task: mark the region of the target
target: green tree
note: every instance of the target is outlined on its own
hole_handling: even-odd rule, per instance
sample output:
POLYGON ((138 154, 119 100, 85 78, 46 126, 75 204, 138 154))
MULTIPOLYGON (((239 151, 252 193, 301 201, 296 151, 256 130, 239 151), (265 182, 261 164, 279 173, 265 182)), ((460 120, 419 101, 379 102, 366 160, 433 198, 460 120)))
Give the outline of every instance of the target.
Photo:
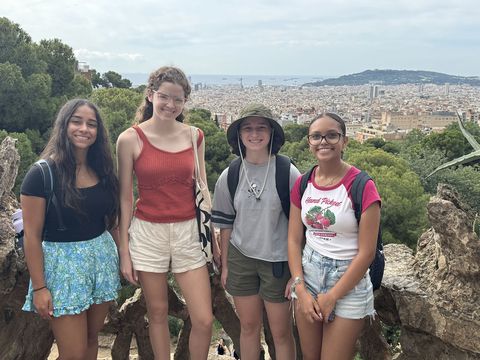
POLYGON ((15 64, 19 66, 24 77, 30 76, 31 74, 45 72, 46 68, 46 63, 39 58, 38 53, 38 48, 32 41, 30 36, 17 24, 4 17, 0 17, 0 63, 8 63, 15 64))
POLYGON ((24 78, 22 76, 21 69, 18 65, 7 62, 0 64, 0 128, 9 131, 20 131, 24 129, 25 125, 26 110, 25 109, 25 102, 27 98, 26 85, 24 78))
POLYGON ((99 107, 109 133, 112 144, 115 144, 119 134, 132 125, 137 107, 138 107, 142 99, 142 95, 130 89, 111 88, 111 89, 104 88, 102 89, 95 90, 90 97, 90 100, 99 107))
POLYGON ((106 87, 108 87, 104 80, 102 79, 101 74, 94 69, 92 69, 91 81, 93 88, 106 87))
MULTIPOLYGON (((472 150, 471 146, 463 135, 457 123, 451 123, 442 133, 432 133, 425 137, 422 142, 423 145, 431 149, 435 149, 440 150, 448 161, 452 160, 468 153, 472 150)), ((465 124, 465 128, 475 137, 477 141, 480 141, 480 127, 474 123, 470 122, 465 124)))
POLYGON ((52 96, 58 96, 63 95, 67 93, 67 89, 74 78, 74 74, 77 62, 71 47, 63 43, 58 39, 51 40, 40 40, 40 50, 39 52, 41 59, 47 63, 47 72, 52 79, 52 96))
POLYGON ((43 133, 52 125, 52 120, 57 110, 58 99, 51 98, 51 91, 52 81, 50 76, 45 73, 39 73, 29 76, 26 82, 26 95, 23 101, 24 107, 26 112, 24 126, 18 131, 21 131, 26 128, 37 129, 43 133))
POLYGON ((295 142, 306 141, 305 137, 307 136, 308 132, 308 126, 306 125, 294 124, 287 124, 283 129, 285 134, 285 138, 286 142, 295 142))
POLYGON ((374 179, 382 200, 382 215, 381 220, 384 243, 403 243, 412 248, 416 247, 417 240, 427 225, 426 208, 428 197, 425 193, 419 178, 410 168, 406 161, 382 150, 378 149, 371 151, 352 152, 348 154, 348 162, 367 172, 374 179))
POLYGON ((377 149, 382 148, 385 146, 386 142, 385 140, 381 138, 376 137, 374 138, 370 138, 365 141, 366 146, 367 145, 371 145, 377 149))
POLYGON ((120 74, 113 71, 108 71, 102 75, 102 82, 103 80, 102 86, 108 87, 121 88, 131 88, 132 84, 130 80, 122 78, 120 74))
POLYGON ((66 89, 66 93, 69 98, 81 97, 82 98, 87 98, 93 92, 92 84, 90 81, 80 74, 75 74, 73 79, 67 87, 66 89))
POLYGON ((31 146, 33 152, 38 155, 42 152, 45 147, 47 142, 41 135, 38 129, 25 129, 25 134, 28 138, 30 140, 31 146))
POLYGON ((228 167, 229 163, 234 158, 227 141, 226 136, 223 130, 216 126, 215 122, 211 118, 211 114, 208 110, 202 109, 192 109, 187 112, 186 117, 186 122, 199 128, 204 132, 206 148, 205 153, 207 180, 210 190, 213 190, 217 180, 223 170, 228 167))

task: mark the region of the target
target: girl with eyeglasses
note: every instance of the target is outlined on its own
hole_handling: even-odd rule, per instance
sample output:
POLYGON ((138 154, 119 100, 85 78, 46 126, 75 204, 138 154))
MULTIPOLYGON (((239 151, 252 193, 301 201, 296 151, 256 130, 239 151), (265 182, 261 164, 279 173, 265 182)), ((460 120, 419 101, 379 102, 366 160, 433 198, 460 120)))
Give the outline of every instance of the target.
POLYGON ((302 351, 304 359, 353 359, 355 344, 363 327, 366 318, 375 316, 373 291, 368 269, 375 255, 376 243, 380 219, 380 198, 374 183, 370 180, 365 186, 362 203, 363 211, 359 225, 357 224, 350 192, 354 179, 361 171, 341 159, 348 142, 345 123, 337 114, 325 113, 315 118, 309 126, 308 143, 317 163, 302 196, 300 188, 302 176, 297 180, 291 192, 291 205, 288 238, 288 261, 293 280, 291 296, 294 301, 294 312, 299 332, 302 351))
MULTIPOLYGON (((170 338, 168 326, 168 295, 167 272, 172 271, 185 299, 192 324, 189 345, 191 359, 206 359, 211 339, 213 317, 212 313, 210 283, 205 258, 201 250, 196 218, 193 188, 194 184, 194 153, 190 126, 183 124, 183 109, 192 89, 185 75, 180 69, 173 67, 163 67, 150 74, 144 100, 137 112, 137 124, 123 132, 119 137, 117 143, 118 168, 120 185, 120 261, 122 275, 133 284, 140 283, 146 301, 149 324, 149 333, 155 359, 170 359, 170 338), (138 183, 138 197, 133 214, 133 177, 134 173, 138 183)), ((197 143, 201 177, 206 185, 206 177, 204 157, 205 145, 203 132, 199 129, 197 143)))

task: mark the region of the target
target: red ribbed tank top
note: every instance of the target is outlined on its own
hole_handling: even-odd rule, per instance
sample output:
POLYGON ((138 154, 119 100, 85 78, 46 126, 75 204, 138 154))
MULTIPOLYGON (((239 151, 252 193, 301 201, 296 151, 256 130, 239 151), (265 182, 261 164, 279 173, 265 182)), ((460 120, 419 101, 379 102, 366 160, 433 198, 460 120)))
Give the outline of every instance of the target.
MULTIPOLYGON (((159 149, 152 145, 140 127, 135 125, 133 128, 143 142, 142 150, 134 163, 134 169, 137 179, 138 193, 139 197, 136 203, 135 217, 151 222, 160 223, 168 223, 185 221, 195 218, 195 208, 193 190, 194 183, 193 179, 194 173, 194 155, 192 146, 179 152, 170 152, 159 149)), ((200 129, 197 146, 201 144, 203 137, 203 133, 200 129)))

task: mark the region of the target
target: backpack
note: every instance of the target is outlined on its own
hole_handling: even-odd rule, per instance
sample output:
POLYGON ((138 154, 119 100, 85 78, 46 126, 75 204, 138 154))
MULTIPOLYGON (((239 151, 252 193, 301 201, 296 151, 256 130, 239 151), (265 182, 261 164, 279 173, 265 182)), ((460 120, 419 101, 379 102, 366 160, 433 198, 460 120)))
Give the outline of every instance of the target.
MULTIPOLYGON (((62 231, 66 230, 66 227, 64 225, 63 218, 58 202, 58 200, 54 192, 54 179, 52 171, 49 162, 43 159, 41 159, 33 164, 41 169, 44 186, 44 193, 46 196, 46 203, 45 218, 52 202, 55 206, 55 207, 58 224, 59 225, 57 230, 62 231)), ((16 235, 15 234, 17 248, 23 248, 23 235, 24 237, 23 223, 22 210, 18 209, 12 216, 12 221, 15 229, 16 235)))
MULTIPOLYGON (((373 291, 380 288, 383 276, 385 263, 382 238, 381 232, 381 228, 379 228, 376 247, 375 258, 369 267, 370 271, 370 276, 373 287, 373 291)), ((362 206, 363 192, 366 184, 371 178, 366 172, 362 171, 358 174, 357 174, 352 185, 351 192, 355 217, 359 225, 362 212, 362 206)), ((300 184, 300 197, 303 197, 305 190, 314 170, 317 166, 313 166, 309 171, 302 175, 302 178, 300 184)))
MULTIPOLYGON (((290 210, 290 189, 289 185, 290 175, 290 168, 291 160, 286 156, 278 154, 275 156, 276 160, 276 170, 275 179, 277 192, 280 199, 283 211, 288 219, 290 210)), ((227 180, 229 192, 233 203, 236 190, 238 186, 239 176, 241 164, 241 158, 239 156, 230 163, 228 170, 227 180)))

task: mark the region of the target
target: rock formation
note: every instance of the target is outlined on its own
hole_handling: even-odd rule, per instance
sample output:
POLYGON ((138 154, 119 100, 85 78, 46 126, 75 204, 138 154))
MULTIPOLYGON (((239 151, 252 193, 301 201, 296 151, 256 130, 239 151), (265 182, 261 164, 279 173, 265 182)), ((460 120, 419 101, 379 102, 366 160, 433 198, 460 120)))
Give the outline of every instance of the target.
MULTIPOLYGON (((480 240, 473 230, 473 217, 465 206, 460 203, 455 192, 445 185, 439 185, 436 196, 431 199, 427 207, 431 228, 422 235, 418 242, 416 255, 404 245, 393 244, 385 246, 386 267, 382 287, 376 295, 375 304, 381 320, 387 324, 400 326, 400 341, 402 353, 396 356, 397 359, 480 359, 480 240)), ((386 358, 379 355, 371 355, 367 358, 386 358)), ((373 346, 363 346, 372 350, 373 346)))
POLYGON ((15 146, 15 140, 6 136, 0 147, 0 360, 11 360, 15 359, 24 360, 36 359, 41 360, 46 359, 50 351, 53 341, 53 337, 47 322, 32 314, 21 311, 27 290, 29 278, 28 272, 20 250, 16 250, 14 246, 14 232, 11 220, 11 215, 19 206, 11 191, 14 185, 20 159, 15 146))

